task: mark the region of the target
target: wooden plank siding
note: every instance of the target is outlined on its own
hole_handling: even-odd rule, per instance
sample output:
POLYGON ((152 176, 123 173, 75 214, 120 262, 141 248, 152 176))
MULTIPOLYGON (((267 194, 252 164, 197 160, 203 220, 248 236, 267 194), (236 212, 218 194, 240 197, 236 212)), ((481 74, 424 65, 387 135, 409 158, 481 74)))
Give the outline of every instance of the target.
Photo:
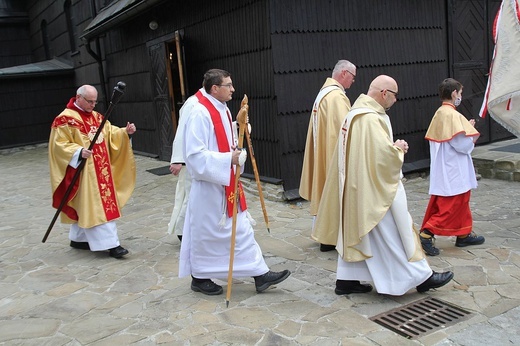
POLYGON ((74 95, 73 72, 70 65, 53 62, 47 64, 31 65, 35 57, 33 50, 33 35, 30 29, 32 25, 30 7, 27 1, 11 0, 3 0, 0 4, 0 40, 2 49, 0 55, 0 68, 8 69, 14 66, 20 66, 11 73, 0 73, 0 148, 6 148, 44 142, 48 141, 52 121, 64 108, 70 97, 74 95))
MULTIPOLYGON (((112 81, 128 79, 130 71, 149 73, 151 61, 145 46, 146 42, 152 39, 182 28, 186 59, 188 95, 194 94, 200 86, 204 72, 211 68, 221 68, 231 72, 235 88, 234 99, 228 103, 233 115, 237 113, 244 94, 248 96, 250 108, 250 121, 253 127, 252 138, 257 161, 261 174, 268 177, 280 178, 281 164, 279 157, 276 108, 274 89, 274 78, 272 71, 267 0, 260 1, 229 1, 217 4, 210 1, 193 2, 189 7, 182 4, 164 4, 146 15, 107 33, 107 40, 110 44, 105 45, 106 63, 112 81), (156 33, 148 29, 148 22, 154 18, 160 25, 156 33)), ((157 143, 153 141, 158 124, 149 117, 143 117, 145 124, 135 119, 139 130, 135 135, 134 148, 140 151, 157 154, 157 143)), ((151 97, 153 81, 143 77, 136 83, 127 83, 129 90, 138 84, 143 104, 143 112, 154 113, 151 97)), ((135 97, 126 95, 121 101, 122 105, 132 101, 135 97)), ((249 162, 246 166, 246 172, 253 173, 249 162)))
MULTIPOLYGON (((474 117, 479 113, 487 83, 487 75, 491 61, 494 44, 492 37, 493 24, 495 16, 501 4, 500 0, 483 1, 479 0, 461 0, 450 4, 448 13, 451 18, 458 18, 452 21, 452 27, 449 38, 452 58, 450 76, 460 81, 464 86, 463 100, 458 110, 468 117, 474 117)), ((514 136, 489 116, 484 119, 477 117, 477 127, 481 134, 477 144, 490 142, 514 136)))
MULTIPOLYGON (((225 8, 219 11, 212 5, 208 6, 207 12, 202 11, 201 16, 207 19, 184 28, 186 51, 186 58, 188 66, 189 85, 193 93, 200 85, 203 74, 207 69, 217 67, 231 72, 235 90, 233 100, 228 103, 234 117, 237 113, 244 94, 248 95, 250 110, 249 120, 253 129, 251 136, 260 174, 268 177, 281 178, 281 162, 279 152, 279 146, 278 119, 276 109, 276 100, 270 42, 267 0, 240 3, 234 8, 225 8)), ((246 165, 246 172, 253 173, 249 160, 246 165)))
POLYGON ((0 51, 0 68, 21 65, 30 63, 32 61, 30 44, 29 43, 29 33, 28 26, 23 23, 19 23, 13 27, 6 27, 0 24, 0 45, 2 48, 0 51))
POLYGON ((429 152, 423 137, 434 110, 438 105, 437 84, 448 75, 448 57, 446 41, 446 22, 444 2, 424 1, 412 2, 404 0, 385 2, 374 0, 341 1, 337 0, 329 1, 327 6, 320 6, 319 2, 308 0, 270 1, 271 34, 275 80, 280 130, 281 154, 284 159, 283 173, 286 190, 298 188, 310 112, 315 97, 326 77, 330 76, 337 59, 348 59, 358 67, 356 81, 346 93, 353 104, 360 93, 366 93, 370 81, 379 74, 386 74, 395 78, 399 85, 399 100, 389 112, 395 137, 407 140, 412 149, 406 156, 406 162, 412 162, 426 158, 429 152))
POLYGON ((0 148, 5 148, 47 142, 50 134, 50 125, 55 117, 64 109, 68 101, 75 93, 70 72, 62 75, 42 76, 34 78, 14 78, 3 80, 0 84, 0 131, 0 148))

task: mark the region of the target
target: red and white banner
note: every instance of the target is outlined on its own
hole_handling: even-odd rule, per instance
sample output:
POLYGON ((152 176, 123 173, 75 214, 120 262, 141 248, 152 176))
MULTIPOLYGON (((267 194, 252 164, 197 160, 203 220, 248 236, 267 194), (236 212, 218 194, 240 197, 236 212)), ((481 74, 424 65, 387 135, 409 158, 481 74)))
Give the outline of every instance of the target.
POLYGON ((489 74, 488 82, 482 106, 480 112, 480 117, 485 117, 487 112, 500 124, 516 136, 520 138, 520 12, 518 0, 503 0, 494 22, 493 34, 495 43, 495 48, 489 74))

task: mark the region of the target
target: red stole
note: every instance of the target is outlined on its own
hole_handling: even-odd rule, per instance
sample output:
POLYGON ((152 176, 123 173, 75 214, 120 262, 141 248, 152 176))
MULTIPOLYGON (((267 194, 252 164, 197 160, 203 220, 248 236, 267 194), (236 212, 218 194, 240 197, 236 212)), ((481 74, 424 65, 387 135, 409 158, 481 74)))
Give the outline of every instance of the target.
MULTIPOLYGON (((201 104, 206 107, 210 114, 215 131, 219 152, 230 152, 230 149, 225 130, 221 120, 221 116, 219 112, 207 97, 205 97, 199 90, 195 95, 201 104)), ((232 165, 230 168, 230 185, 225 186, 225 190, 227 202, 227 209, 229 218, 233 216, 233 206, 236 199, 234 195, 235 174, 232 165)), ((247 209, 246 201, 241 182, 238 182, 239 199, 240 207, 243 212, 247 209)), ((231 131, 232 131, 231 118, 229 118, 231 131)), ((240 170, 240 167, 235 168, 240 170)))

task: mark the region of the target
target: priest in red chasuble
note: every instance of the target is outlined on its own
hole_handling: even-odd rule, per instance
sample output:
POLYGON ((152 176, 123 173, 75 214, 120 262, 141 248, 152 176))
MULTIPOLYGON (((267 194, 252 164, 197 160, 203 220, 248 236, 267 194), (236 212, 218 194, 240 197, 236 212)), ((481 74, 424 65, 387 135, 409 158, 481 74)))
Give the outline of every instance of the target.
POLYGON ((115 220, 121 216, 121 208, 125 205, 134 189, 136 175, 135 162, 129 137, 137 130, 133 123, 128 123, 123 129, 106 122, 91 151, 88 149, 103 119, 103 115, 93 110, 97 103, 98 93, 95 87, 85 84, 78 89, 75 97, 71 98, 66 107, 53 121, 49 141, 49 160, 53 207, 58 208, 71 181, 82 160, 86 160, 85 165, 60 215, 62 223, 70 224, 69 237, 71 241, 70 246, 75 248, 96 251, 108 251, 109 255, 115 258, 122 258, 128 251, 120 245, 115 220))

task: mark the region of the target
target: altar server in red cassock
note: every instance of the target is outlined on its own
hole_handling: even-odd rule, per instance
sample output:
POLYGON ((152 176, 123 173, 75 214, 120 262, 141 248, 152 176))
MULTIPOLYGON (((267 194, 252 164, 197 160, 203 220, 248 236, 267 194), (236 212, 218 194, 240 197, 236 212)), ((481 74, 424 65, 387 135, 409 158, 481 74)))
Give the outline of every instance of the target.
POLYGON ((474 127, 475 119, 468 120, 460 113, 455 108, 460 105, 462 98, 462 84, 451 78, 447 78, 439 85, 439 93, 442 104, 433 117, 425 137, 429 141, 431 161, 430 166, 430 184, 429 193, 431 197, 423 222, 420 236, 422 247, 426 254, 433 256, 440 254, 440 250, 434 246, 434 235, 451 236, 457 236, 455 246, 460 247, 483 244, 485 240, 483 236, 479 236, 473 233, 473 223, 469 204, 471 189, 477 188, 477 181, 471 153, 480 134, 474 127))

